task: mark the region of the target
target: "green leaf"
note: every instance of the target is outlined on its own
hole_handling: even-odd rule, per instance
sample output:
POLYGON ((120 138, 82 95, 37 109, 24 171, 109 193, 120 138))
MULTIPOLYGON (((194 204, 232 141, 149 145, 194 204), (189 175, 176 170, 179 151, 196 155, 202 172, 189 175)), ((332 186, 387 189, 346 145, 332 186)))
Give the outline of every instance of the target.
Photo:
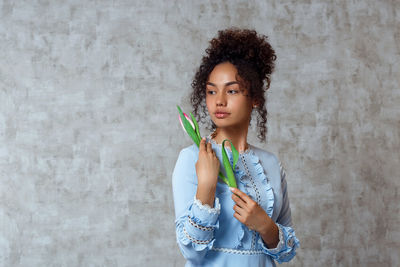
POLYGON ((231 165, 224 146, 226 141, 230 141, 227 139, 225 139, 222 143, 222 151, 223 163, 225 170, 228 182, 229 187, 233 187, 237 188, 237 186, 233 170, 231 165))
POLYGON ((233 169, 234 171, 239 158, 239 153, 235 147, 234 147, 233 143, 229 140, 228 141, 230 142, 231 146, 232 153, 233 159, 233 169))
POLYGON ((219 172, 219 176, 222 180, 222 181, 228 185, 229 187, 229 182, 225 176, 222 172, 219 172))

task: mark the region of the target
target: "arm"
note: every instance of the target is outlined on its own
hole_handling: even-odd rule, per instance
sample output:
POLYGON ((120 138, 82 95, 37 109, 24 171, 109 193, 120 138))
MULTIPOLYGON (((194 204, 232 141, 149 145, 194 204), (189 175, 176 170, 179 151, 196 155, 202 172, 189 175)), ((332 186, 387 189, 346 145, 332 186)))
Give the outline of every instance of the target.
MULTIPOLYGON (((174 170, 172 179, 175 210, 175 218, 177 242, 183 255, 187 260, 200 265, 207 252, 211 248, 214 241, 214 230, 218 228, 218 219, 220 211, 219 199, 215 197, 215 190, 212 190, 213 186, 206 186, 208 183, 198 182, 196 170, 197 153, 195 150, 183 149, 179 156, 174 170)), ((217 171, 219 170, 219 162, 217 171)))
POLYGON ((296 250, 300 244, 298 240, 292 227, 291 217, 291 213, 287 189, 286 175, 284 169, 280 164, 281 182, 283 197, 283 202, 281 211, 279 216, 277 219, 276 225, 279 230, 279 242, 275 248, 271 248, 269 249, 263 239, 259 239, 259 243, 262 245, 264 252, 280 263, 290 261, 296 254, 296 250))

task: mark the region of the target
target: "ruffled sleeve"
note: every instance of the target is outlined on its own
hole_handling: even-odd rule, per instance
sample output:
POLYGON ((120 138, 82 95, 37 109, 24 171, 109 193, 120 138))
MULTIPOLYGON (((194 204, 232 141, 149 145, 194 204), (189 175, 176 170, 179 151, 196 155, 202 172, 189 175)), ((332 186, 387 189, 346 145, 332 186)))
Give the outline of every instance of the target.
POLYGON ((291 218, 291 214, 288 197, 287 188, 286 175, 284 169, 280 163, 281 184, 282 186, 283 198, 283 202, 282 209, 277 220, 276 224, 279 229, 279 242, 276 248, 272 248, 268 249, 261 237, 258 242, 262 247, 264 252, 269 255, 275 260, 279 263, 290 261, 296 254, 296 249, 301 245, 295 234, 295 232, 292 227, 291 218))
POLYGON ((200 264, 205 256, 207 251, 211 249, 215 240, 214 236, 214 232, 219 226, 220 203, 216 196, 213 207, 202 203, 195 197, 197 188, 197 178, 195 168, 198 152, 197 148, 190 147, 182 150, 179 156, 174 170, 172 178, 175 213, 176 218, 175 222, 177 242, 180 249, 184 257, 189 261, 195 264, 200 264))
POLYGON ((188 214, 180 218, 177 229, 177 238, 180 243, 186 246, 190 246, 196 251, 201 251, 205 249, 211 249, 214 240, 214 230, 219 227, 218 220, 218 216, 220 213, 220 208, 219 199, 215 197, 214 209, 207 205, 203 205, 200 200, 194 199, 193 204, 189 207, 188 214))
POLYGON ((268 249, 261 237, 258 241, 262 247, 264 252, 269 255, 275 260, 279 263, 286 262, 290 261, 296 254, 296 250, 299 245, 299 241, 295 235, 294 230, 290 227, 286 227, 281 225, 277 223, 279 230, 279 242, 276 248, 268 249))

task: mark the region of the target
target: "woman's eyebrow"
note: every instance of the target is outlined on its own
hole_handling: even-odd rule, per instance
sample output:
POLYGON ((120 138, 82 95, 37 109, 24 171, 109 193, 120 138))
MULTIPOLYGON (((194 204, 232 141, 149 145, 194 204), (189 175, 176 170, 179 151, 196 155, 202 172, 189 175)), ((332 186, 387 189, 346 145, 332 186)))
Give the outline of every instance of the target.
POLYGON ((210 82, 206 82, 206 85, 208 85, 216 87, 216 85, 215 84, 210 82))
POLYGON ((225 86, 229 86, 235 84, 240 84, 236 81, 233 81, 225 83, 225 86))
MULTIPOLYGON (((240 84, 236 81, 231 81, 226 83, 225 82, 225 86, 229 86, 235 84, 240 84)), ((212 86, 216 87, 216 85, 215 84, 210 82, 206 82, 206 84, 212 86)))

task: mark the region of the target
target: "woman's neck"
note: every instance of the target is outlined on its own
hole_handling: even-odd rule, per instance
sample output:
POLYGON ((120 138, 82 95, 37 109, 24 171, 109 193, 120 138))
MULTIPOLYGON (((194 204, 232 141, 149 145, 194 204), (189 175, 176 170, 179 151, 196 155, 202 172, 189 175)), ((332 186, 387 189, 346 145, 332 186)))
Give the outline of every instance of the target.
MULTIPOLYGON (((248 129, 241 129, 229 130, 225 129, 217 128, 213 134, 211 135, 213 140, 220 145, 225 139, 229 139, 240 153, 247 150, 248 149, 247 138, 248 129)), ((229 146, 230 148, 230 142, 229 144, 228 142, 229 146)))

